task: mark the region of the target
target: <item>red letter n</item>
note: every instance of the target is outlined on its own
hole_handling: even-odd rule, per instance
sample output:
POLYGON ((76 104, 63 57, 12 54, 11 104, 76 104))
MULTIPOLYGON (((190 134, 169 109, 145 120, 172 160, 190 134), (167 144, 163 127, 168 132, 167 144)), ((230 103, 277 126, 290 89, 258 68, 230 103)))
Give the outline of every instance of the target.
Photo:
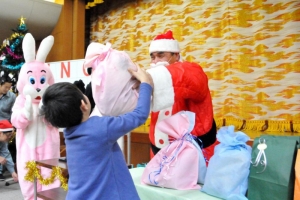
POLYGON ((61 78, 63 78, 63 74, 65 74, 62 72, 65 72, 67 78, 68 77, 69 79, 70 75, 70 62, 68 62, 68 68, 66 68, 66 65, 65 67, 64 62, 61 62, 61 78))

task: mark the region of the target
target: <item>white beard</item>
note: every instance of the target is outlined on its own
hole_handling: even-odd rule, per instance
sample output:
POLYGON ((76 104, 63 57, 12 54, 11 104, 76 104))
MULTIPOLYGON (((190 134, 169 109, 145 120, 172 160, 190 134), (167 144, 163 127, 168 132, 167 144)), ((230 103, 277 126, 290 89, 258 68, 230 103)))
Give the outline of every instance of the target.
POLYGON ((165 61, 161 61, 163 62, 151 63, 150 66, 152 68, 159 66, 166 66, 170 65, 169 62, 165 61))

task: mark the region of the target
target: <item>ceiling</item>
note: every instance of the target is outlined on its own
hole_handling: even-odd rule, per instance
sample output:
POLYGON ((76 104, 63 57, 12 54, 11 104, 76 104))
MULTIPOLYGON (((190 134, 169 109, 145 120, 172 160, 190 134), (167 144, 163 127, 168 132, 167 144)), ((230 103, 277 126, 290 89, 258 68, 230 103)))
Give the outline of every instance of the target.
POLYGON ((0 0, 0 47, 2 44, 3 40, 10 37, 13 33, 12 29, 16 29, 19 25, 21 16, 25 18, 25 23, 27 27, 29 33, 31 33, 36 40, 41 40, 51 34, 58 21, 63 5, 55 3, 53 2, 56 0, 5 0, 0 0))

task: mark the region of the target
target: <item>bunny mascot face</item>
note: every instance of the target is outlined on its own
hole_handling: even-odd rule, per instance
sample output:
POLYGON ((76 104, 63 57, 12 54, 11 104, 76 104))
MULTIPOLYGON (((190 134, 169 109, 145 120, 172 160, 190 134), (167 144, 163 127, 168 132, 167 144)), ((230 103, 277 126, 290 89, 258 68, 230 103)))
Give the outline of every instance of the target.
MULTIPOLYGON (((44 92, 48 86, 54 83, 54 78, 49 66, 45 63, 46 57, 51 49, 54 42, 53 36, 49 36, 41 42, 37 55, 35 55, 35 41, 33 37, 29 32, 24 37, 22 45, 25 61, 25 62, 20 71, 17 87, 19 94, 12 109, 13 113, 12 114, 11 122, 17 129, 16 139, 17 155, 17 165, 19 182, 24 199, 33 199, 34 194, 33 183, 23 180, 27 172, 26 165, 27 161, 51 159, 60 157, 59 151, 60 139, 58 129, 46 124, 42 117, 39 116, 39 104, 44 92)), ((48 186, 37 185, 39 191, 48 189, 60 186, 58 181, 48 186)), ((50 171, 43 168, 41 171, 42 176, 49 177, 50 175, 50 171)))

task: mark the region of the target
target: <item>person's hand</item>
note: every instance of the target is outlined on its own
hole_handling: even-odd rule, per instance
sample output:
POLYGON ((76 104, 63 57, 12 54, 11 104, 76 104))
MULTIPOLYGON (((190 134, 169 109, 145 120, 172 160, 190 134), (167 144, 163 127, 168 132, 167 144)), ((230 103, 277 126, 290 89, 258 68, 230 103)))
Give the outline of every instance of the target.
POLYGON ((141 82, 136 79, 136 78, 132 77, 136 80, 135 83, 132 87, 133 90, 139 90, 140 83, 141 82))
POLYGON ((134 69, 129 68, 128 70, 130 74, 142 83, 143 82, 147 83, 151 85, 153 88, 153 82, 152 78, 145 70, 140 68, 141 67, 137 67, 137 71, 132 70, 134 69))
POLYGON ((14 181, 17 182, 18 180, 18 175, 14 172, 11 174, 14 181))
POLYGON ((1 165, 5 165, 7 161, 5 157, 1 157, 0 155, 0 163, 1 165))

